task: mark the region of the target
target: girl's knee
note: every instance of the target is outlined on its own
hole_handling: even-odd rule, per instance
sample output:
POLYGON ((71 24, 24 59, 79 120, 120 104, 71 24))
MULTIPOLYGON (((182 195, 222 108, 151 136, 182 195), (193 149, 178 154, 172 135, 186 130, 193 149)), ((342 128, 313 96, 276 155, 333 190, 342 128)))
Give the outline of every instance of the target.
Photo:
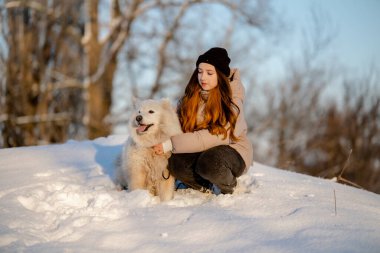
POLYGON ((196 170, 196 172, 200 175, 215 174, 219 172, 217 171, 223 170, 227 167, 225 162, 224 147, 225 146, 219 146, 212 148, 203 152, 199 157, 197 161, 196 170))

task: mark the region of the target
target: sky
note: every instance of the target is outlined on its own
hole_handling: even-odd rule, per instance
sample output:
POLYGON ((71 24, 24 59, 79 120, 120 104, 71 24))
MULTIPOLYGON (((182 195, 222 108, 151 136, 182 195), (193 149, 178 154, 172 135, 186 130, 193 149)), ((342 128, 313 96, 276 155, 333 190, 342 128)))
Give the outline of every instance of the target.
POLYGON ((292 0, 288 1, 278 0, 273 0, 273 6, 278 12, 283 13, 286 22, 291 22, 295 27, 297 36, 293 37, 296 43, 300 41, 299 35, 301 31, 310 28, 311 24, 311 9, 315 7, 325 13, 327 18, 330 19, 331 26, 336 28, 337 34, 332 43, 331 48, 333 52, 339 59, 343 63, 350 69, 357 69, 361 70, 366 69, 372 64, 380 68, 380 0, 292 0))

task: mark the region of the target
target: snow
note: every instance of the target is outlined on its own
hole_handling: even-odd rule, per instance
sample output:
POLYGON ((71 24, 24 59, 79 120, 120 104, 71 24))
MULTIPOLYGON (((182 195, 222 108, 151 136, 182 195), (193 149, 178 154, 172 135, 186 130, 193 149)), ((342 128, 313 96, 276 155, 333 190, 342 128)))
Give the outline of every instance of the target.
POLYGON ((113 182, 114 172, 114 162, 127 136, 112 136, 91 141, 70 141, 65 144, 0 150, 0 252, 274 252, 380 252, 380 195, 338 184, 330 181, 268 167, 255 162, 247 174, 239 178, 239 187, 233 195, 215 195, 187 189, 176 190, 174 199, 163 203, 143 190, 129 192, 116 190, 113 182))

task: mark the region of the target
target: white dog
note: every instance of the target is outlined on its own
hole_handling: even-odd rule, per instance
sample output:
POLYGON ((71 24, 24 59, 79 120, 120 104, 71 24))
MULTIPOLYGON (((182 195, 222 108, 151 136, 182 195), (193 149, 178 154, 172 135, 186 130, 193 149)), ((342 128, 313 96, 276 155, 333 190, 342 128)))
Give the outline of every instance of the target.
POLYGON ((147 189, 154 195, 159 196, 161 201, 166 201, 173 198, 174 190, 174 177, 171 176, 168 170, 168 159, 171 155, 171 152, 161 155, 156 155, 152 147, 167 140, 171 137, 182 132, 178 118, 176 113, 168 99, 162 100, 145 100, 137 103, 130 119, 129 130, 130 137, 125 144, 121 158, 121 165, 117 167, 116 178, 116 182, 119 188, 125 187, 130 190, 141 189, 147 189))

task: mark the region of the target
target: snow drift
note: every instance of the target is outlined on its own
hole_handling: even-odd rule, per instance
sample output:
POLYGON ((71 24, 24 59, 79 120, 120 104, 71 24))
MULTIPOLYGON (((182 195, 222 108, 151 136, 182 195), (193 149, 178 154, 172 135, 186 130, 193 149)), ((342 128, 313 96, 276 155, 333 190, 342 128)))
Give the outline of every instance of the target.
POLYGON ((70 141, 65 144, 0 150, 0 252, 189 252, 380 252, 380 195, 334 183, 330 181, 276 169, 255 163, 246 175, 240 177, 237 191, 231 195, 204 194, 190 189, 176 190, 174 200, 160 204, 159 199, 142 190, 130 192, 116 190, 113 182, 115 157, 120 153, 126 136, 113 136, 82 142, 70 141))

